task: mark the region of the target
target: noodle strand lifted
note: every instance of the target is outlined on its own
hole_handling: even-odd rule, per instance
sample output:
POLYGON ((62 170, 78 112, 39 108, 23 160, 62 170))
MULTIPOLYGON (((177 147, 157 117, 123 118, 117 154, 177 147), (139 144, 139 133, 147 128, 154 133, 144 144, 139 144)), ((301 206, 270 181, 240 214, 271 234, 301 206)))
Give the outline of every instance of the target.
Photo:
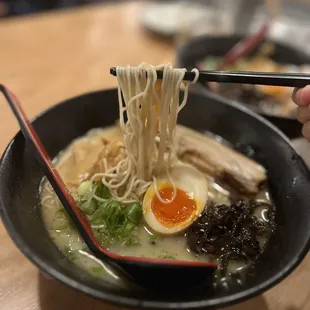
MULTIPOLYGON (((143 63, 136 67, 116 67, 120 118, 120 128, 124 138, 124 145, 127 151, 127 157, 114 167, 106 169, 104 173, 95 174, 92 178, 91 182, 100 177, 104 185, 108 187, 115 198, 124 203, 142 201, 144 195, 153 180, 156 183, 156 176, 162 173, 166 173, 170 180, 169 169, 177 160, 176 149, 176 125, 179 111, 186 105, 189 85, 197 81, 199 74, 197 69, 192 70, 197 74, 193 82, 183 81, 186 69, 175 69, 170 65, 164 65, 154 66, 143 63), (157 70, 163 70, 163 75, 160 91, 156 90, 157 70), (184 86, 184 98, 180 105, 180 90, 182 82, 184 86)), ((172 199, 168 201, 161 198, 156 185, 155 188, 156 194, 163 203, 169 203, 175 198, 176 192, 175 185, 172 199)))

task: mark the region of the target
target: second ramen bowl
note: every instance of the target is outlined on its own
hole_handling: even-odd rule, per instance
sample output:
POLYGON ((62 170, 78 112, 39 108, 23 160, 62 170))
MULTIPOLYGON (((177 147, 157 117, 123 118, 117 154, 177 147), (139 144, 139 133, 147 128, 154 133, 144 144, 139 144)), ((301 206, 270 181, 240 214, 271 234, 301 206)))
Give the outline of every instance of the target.
MULTIPOLYGON (((179 67, 184 67, 190 70, 198 66, 198 63, 208 56, 217 56, 222 57, 226 54, 228 50, 243 38, 241 35, 235 35, 231 36, 201 36, 193 39, 180 47, 177 53, 177 63, 179 67)), ((277 63, 286 64, 290 64, 298 66, 310 63, 310 54, 295 47, 271 40, 267 41, 273 45, 274 50, 270 58, 277 63)), ((301 136, 301 131, 302 125, 297 121, 295 117, 268 114, 257 107, 256 112, 264 117, 271 122, 286 134, 291 139, 301 136)), ((205 84, 199 83, 201 84, 194 85, 203 93, 207 93, 211 91, 205 84)), ((241 104, 247 106, 247 102, 243 102, 236 100, 241 104)), ((257 52, 260 45, 253 53, 257 52)), ((220 94, 218 96, 222 97, 220 94)))
MULTIPOLYGON (((44 273, 77 290, 102 300, 124 306, 158 309, 195 309, 218 308, 244 300, 259 294, 283 280, 301 261, 309 249, 310 239, 310 175, 307 167, 284 135, 263 118, 234 103, 216 98, 211 94, 205 95, 191 93, 186 106, 179 115, 179 123, 201 131, 208 130, 223 137, 242 151, 248 147, 254 150, 254 158, 267 168, 270 190, 276 209, 277 228, 259 262, 248 272, 243 285, 234 285, 225 290, 201 287, 196 287, 181 294, 173 290, 162 292, 140 288, 133 285, 123 288, 95 278, 75 265, 59 251, 50 238, 42 220, 38 189, 43 172, 34 155, 31 147, 20 132, 12 140, 3 154, 0 164, 0 211, 3 222, 11 238, 28 259, 44 273)), ((111 89, 86 94, 67 100, 44 112, 34 120, 33 124, 50 155, 54 157, 74 139, 86 133, 89 129, 113 124, 118 119, 117 89, 111 89)))

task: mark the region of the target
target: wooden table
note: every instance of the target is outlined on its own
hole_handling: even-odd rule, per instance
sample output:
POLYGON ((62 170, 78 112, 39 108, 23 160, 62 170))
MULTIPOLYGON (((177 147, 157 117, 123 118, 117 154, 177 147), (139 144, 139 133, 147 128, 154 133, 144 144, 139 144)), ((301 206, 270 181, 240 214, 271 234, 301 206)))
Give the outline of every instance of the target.
MULTIPOLYGON (((115 80, 109 73, 109 67, 118 64, 137 64, 143 61, 154 63, 174 62, 174 49, 172 44, 150 37, 141 29, 137 18, 141 4, 126 4, 88 7, 68 11, 51 13, 30 17, 24 17, 0 22, 0 81, 9 87, 20 99, 28 115, 32 117, 41 111, 63 99, 91 90, 116 86, 115 80)), ((17 249, 3 227, 0 223, 0 310, 33 310, 38 309, 47 310, 118 309, 71 290, 54 280, 46 279, 17 249)), ((295 272, 280 284, 263 295, 230 308, 230 310, 289 310, 310 309, 310 256, 308 256, 295 272)), ((16 122, 2 97, 0 103, 0 155, 18 129, 16 122)), ((309 146, 302 139, 296 143, 303 152, 310 154, 309 146)))

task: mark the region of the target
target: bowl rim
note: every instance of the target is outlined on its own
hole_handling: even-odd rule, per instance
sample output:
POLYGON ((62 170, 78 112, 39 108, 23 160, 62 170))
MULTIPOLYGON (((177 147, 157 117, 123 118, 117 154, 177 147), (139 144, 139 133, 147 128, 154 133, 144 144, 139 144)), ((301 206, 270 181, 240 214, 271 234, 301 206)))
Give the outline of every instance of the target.
MULTIPOLYGON (((286 267, 279 271, 272 277, 264 281, 255 287, 251 288, 235 293, 230 296, 218 297, 196 301, 181 302, 144 300, 134 297, 126 297, 116 293, 108 292, 90 287, 63 274, 52 267, 47 263, 37 254, 32 249, 23 238, 15 229, 13 224, 0 197, 0 215, 7 232, 19 250, 43 273, 74 289, 106 302, 121 306, 145 308, 152 309, 198 309, 212 307, 224 307, 233 304, 238 303, 256 296, 274 286, 284 279, 296 268, 306 255, 310 247, 310 232, 303 247, 295 254, 295 258, 288 263, 286 267)), ((261 122, 272 130, 276 132, 297 155, 299 159, 309 173, 310 171, 298 152, 296 151, 291 142, 280 130, 264 118, 245 107, 228 100, 229 99, 220 99, 212 94, 204 95, 194 90, 192 92, 199 96, 206 97, 219 101, 223 104, 237 109, 261 122)), ((69 104, 74 100, 108 92, 116 92, 117 88, 110 88, 92 91, 71 97, 60 102, 44 110, 31 120, 31 123, 44 116, 52 110, 62 105, 69 104)), ((2 165, 11 149, 12 144, 22 134, 19 130, 9 143, 0 159, 0 169, 2 169, 2 165)))
MULTIPOLYGON (((238 40, 244 38, 244 34, 236 33, 237 34, 225 35, 216 35, 214 36, 206 34, 199 35, 193 38, 184 44, 180 45, 177 49, 176 54, 176 61, 179 66, 182 65, 183 67, 184 59, 184 55, 186 54, 186 50, 196 44, 201 44, 206 40, 212 41, 213 40, 229 40, 233 39, 238 40)), ((303 50, 293 45, 288 44, 279 40, 273 38, 267 37, 263 42, 270 42, 276 45, 302 55, 305 57, 309 58, 309 65, 310 63, 310 53, 306 52, 303 50)), ((259 109, 255 112, 265 117, 271 117, 291 121, 297 121, 296 117, 290 116, 283 116, 268 114, 259 109)), ((200 83, 196 85, 199 87, 201 92, 205 92, 208 94, 213 92, 209 90, 206 86, 200 83)), ((242 101, 236 100, 231 100, 238 103, 242 105, 246 105, 242 101)), ((222 98, 227 99, 219 94, 217 95, 222 98)), ((198 59, 194 61, 197 63, 198 59)))

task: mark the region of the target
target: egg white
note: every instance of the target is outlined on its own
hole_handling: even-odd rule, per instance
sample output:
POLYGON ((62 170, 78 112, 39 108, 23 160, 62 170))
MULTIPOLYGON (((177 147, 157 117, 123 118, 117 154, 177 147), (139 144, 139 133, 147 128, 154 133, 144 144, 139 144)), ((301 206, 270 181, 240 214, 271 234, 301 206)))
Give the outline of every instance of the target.
MULTIPOLYGON (((181 162, 170 168, 170 175, 175 187, 187 193, 196 203, 196 211, 186 220, 180 223, 175 223, 175 227, 167 227, 158 221, 153 212, 151 207, 153 198, 156 197, 155 187, 154 182, 151 184, 146 193, 143 200, 143 214, 146 222, 152 230, 158 233, 168 235, 177 233, 182 231, 191 225, 203 211, 207 201, 208 195, 208 184, 206 178, 201 172, 191 165, 182 163, 181 162)), ((173 187, 167 175, 161 175, 157 177, 157 185, 158 191, 167 187, 173 187)), ((168 203, 166 207, 170 207, 168 203)))

